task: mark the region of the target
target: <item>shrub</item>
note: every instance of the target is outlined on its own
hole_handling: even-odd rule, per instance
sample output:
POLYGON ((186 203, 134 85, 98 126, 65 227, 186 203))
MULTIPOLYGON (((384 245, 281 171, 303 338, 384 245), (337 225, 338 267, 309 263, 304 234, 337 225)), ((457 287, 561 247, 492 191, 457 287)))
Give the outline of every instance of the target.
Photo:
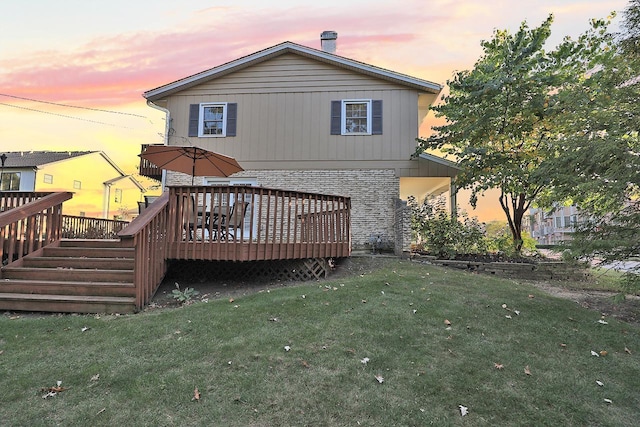
POLYGON ((425 198, 422 204, 418 204, 416 198, 411 195, 408 199, 408 206, 411 211, 411 218, 412 230, 415 240, 428 252, 442 258, 451 258, 458 254, 474 254, 486 252, 483 227, 476 218, 469 218, 465 212, 461 214, 461 220, 450 215, 447 210, 444 197, 432 198, 425 198))

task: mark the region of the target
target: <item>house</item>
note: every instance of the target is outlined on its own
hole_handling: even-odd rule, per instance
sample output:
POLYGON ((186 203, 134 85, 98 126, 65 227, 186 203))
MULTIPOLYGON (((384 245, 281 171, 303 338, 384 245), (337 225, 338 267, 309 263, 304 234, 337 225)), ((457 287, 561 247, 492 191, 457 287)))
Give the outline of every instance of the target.
POLYGON ((120 218, 138 211, 138 203, 146 190, 135 178, 124 173, 103 151, 76 151, 62 152, 40 151, 24 151, 22 152, 7 152, 2 170, 1 191, 32 192, 46 192, 71 191, 74 197, 63 204, 63 214, 68 215, 112 219, 116 217, 120 218))
MULTIPOLYGON (((351 198, 351 242, 353 250, 389 249, 399 254, 410 249, 410 223, 404 199, 412 194, 421 199, 426 194, 449 192, 455 205, 455 191, 451 191, 451 179, 458 171, 455 163, 427 154, 413 160, 419 128, 441 90, 441 85, 336 55, 337 32, 326 31, 321 34, 321 50, 289 42, 279 44, 216 67, 148 91, 143 94, 149 105, 167 113, 165 145, 192 145, 234 157, 245 170, 228 178, 199 177, 196 185, 241 184, 347 196, 351 198)), ((191 176, 165 171, 164 185, 191 185, 191 176)))
POLYGON ((558 205, 551 211, 535 208, 530 209, 530 229, 531 235, 540 245, 554 245, 572 240, 575 229, 575 225, 581 220, 580 213, 577 206, 564 206, 558 205))

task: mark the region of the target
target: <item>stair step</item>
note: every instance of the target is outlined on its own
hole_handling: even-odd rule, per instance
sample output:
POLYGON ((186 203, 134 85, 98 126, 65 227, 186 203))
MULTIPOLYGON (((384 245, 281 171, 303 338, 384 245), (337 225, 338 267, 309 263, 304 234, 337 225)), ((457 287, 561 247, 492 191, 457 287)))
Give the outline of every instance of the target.
POLYGON ((101 248, 123 248, 130 247, 119 239, 62 239, 60 242, 60 247, 78 247, 101 248))
POLYGON ((23 311, 69 312, 94 313, 131 313, 135 311, 135 297, 129 297, 82 296, 66 295, 29 294, 16 293, 0 293, 0 310, 23 311))
POLYGON ((71 257, 48 257, 25 257, 23 260, 23 267, 40 268, 63 268, 86 269, 105 269, 128 270, 133 270, 134 266, 134 258, 115 258, 71 257))
POLYGON ((72 281, 101 282, 133 282, 134 275, 132 270, 96 269, 53 268, 14 267, 4 267, 2 277, 6 279, 43 280, 72 281))
POLYGON ((13 279, 5 279, 0 282, 0 293, 37 294, 76 295, 103 296, 135 296, 136 292, 135 287, 133 283, 108 282, 89 282, 71 281, 35 280, 13 279))
POLYGON ((132 248, 114 247, 91 247, 61 246, 59 247, 45 247, 43 250, 43 256, 48 257, 64 257, 107 258, 134 258, 135 254, 135 250, 132 248))

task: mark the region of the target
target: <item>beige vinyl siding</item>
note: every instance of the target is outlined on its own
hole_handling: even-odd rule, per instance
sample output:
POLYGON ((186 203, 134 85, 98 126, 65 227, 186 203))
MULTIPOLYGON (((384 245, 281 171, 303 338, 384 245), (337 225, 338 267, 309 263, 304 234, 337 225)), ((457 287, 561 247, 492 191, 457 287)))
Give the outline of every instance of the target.
POLYGON ((190 143, 235 157, 247 169, 296 169, 303 165, 308 169, 354 167, 369 168, 386 167, 411 169, 417 167, 409 159, 414 150, 419 125, 417 112, 418 92, 399 85, 332 66, 294 54, 286 54, 188 89, 167 98, 166 106, 171 112, 171 144, 190 143), (381 99, 383 103, 383 135, 352 136, 330 135, 330 101, 341 99, 381 99), (222 138, 188 138, 188 105, 202 102, 233 102, 238 104, 237 136, 222 138))

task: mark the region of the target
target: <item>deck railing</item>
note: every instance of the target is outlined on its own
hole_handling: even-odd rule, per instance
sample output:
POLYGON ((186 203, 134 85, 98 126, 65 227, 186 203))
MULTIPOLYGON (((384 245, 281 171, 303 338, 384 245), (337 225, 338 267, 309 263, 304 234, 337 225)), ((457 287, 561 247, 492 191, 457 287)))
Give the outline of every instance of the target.
POLYGON ((134 281, 136 289, 136 307, 139 309, 148 303, 167 272, 167 247, 168 243, 167 236, 167 229, 169 222, 169 193, 165 193, 156 200, 118 234, 124 246, 135 248, 134 281))
POLYGON ((0 213, 23 205, 34 200, 36 200, 53 193, 49 192, 0 192, 0 213))
POLYGON ((350 198, 339 196, 248 186, 213 186, 185 187, 169 188, 169 209, 171 221, 168 229, 169 257, 177 259, 218 260, 246 261, 255 260, 343 257, 350 255, 350 198))
POLYGON ((83 217, 79 216, 63 215, 62 230, 62 238, 89 239, 113 239, 117 238, 117 234, 129 223, 128 221, 83 217))
MULTIPOLYGON (((158 181, 162 179, 162 169, 156 166, 156 165, 141 157, 139 165, 139 174, 141 175, 158 181)), ((141 153, 144 152, 149 145, 162 145, 160 144, 142 144, 141 153)))
POLYGON ((63 202, 72 198, 72 193, 68 192, 39 194, 35 193, 24 193, 16 198, 6 197, 4 193, 0 200, 12 202, 6 204, 8 210, 0 213, 0 253, 3 264, 12 262, 61 238, 62 222, 62 206, 63 202))

